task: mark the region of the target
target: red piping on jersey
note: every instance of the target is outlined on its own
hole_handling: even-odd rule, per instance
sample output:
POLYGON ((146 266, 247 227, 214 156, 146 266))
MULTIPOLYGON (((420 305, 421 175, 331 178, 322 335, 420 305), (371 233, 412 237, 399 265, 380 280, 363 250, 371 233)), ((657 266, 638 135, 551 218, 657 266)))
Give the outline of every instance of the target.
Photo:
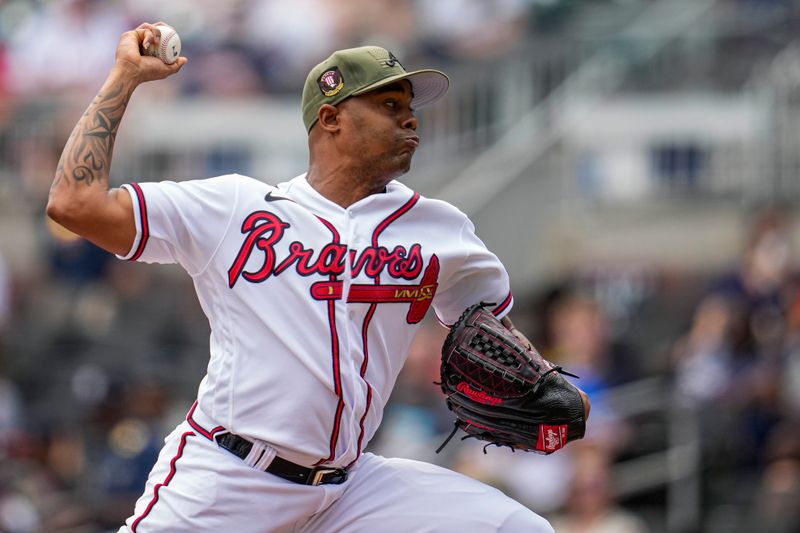
POLYGON ((340 241, 340 235, 334 225, 325 219, 317 215, 317 217, 332 233, 334 238, 333 243, 338 245, 340 241))
POLYGON ((162 486, 167 486, 173 478, 176 472, 176 463, 182 456, 188 437, 196 434, 192 432, 186 432, 181 436, 181 441, 176 454, 172 459, 170 463, 170 472, 162 483, 155 485, 153 497, 142 514, 134 520, 130 530, 135 533, 138 525, 150 512, 159 499, 159 491, 162 486))
POLYGON ((381 222, 374 231, 372 241, 373 247, 378 248, 378 237, 388 226, 411 209, 418 201, 420 197, 420 193, 415 193, 411 199, 381 222))
MULTIPOLYGON (((496 317, 505 310, 510 304, 513 300, 513 295, 510 291, 508 295, 492 312, 496 317)), ((448 329, 452 328, 454 324, 447 324, 443 321, 437 316, 436 317, 437 321, 444 327, 448 329)))
POLYGON ((368 340, 367 336, 369 323, 370 323, 378 304, 374 303, 369 306, 362 328, 362 339, 364 358, 360 371, 360 375, 367 386, 367 394, 365 410, 359 422, 359 428, 358 449, 355 459, 346 467, 349 468, 357 461, 360 456, 364 434, 364 427, 365 419, 369 411, 371 405, 372 393, 372 387, 365 377, 369 359, 368 340))
POLYGON ((130 257, 129 261, 135 261, 139 259, 143 252, 148 239, 149 239, 149 227, 146 204, 144 196, 140 186, 136 183, 131 183, 130 185, 134 190, 138 199, 139 211, 139 216, 141 223, 141 237, 135 253, 130 257))
POLYGON ((329 324, 331 333, 332 366, 333 370, 335 391, 338 398, 338 402, 334 422, 334 426, 331 434, 330 443, 330 452, 328 457, 319 460, 315 465, 319 465, 334 460, 336 455, 336 446, 340 431, 341 421, 344 405, 340 371, 340 359, 338 333, 336 328, 335 319, 335 301, 329 300, 328 305, 329 324))
MULTIPOLYGON (((367 335, 369 325, 376 309, 377 304, 373 303, 370 307, 365 317, 362 329, 362 338, 364 358, 360 371, 360 375, 366 384, 368 391, 366 401, 365 409, 359 423, 360 428, 357 453, 355 458, 348 466, 348 468, 357 461, 360 456, 365 433, 364 428, 365 419, 370 410, 372 397, 372 388, 365 376, 369 359, 368 339, 367 335)), ((410 210, 419 200, 421 194, 415 193, 412 198, 382 221, 374 230, 372 238, 372 246, 378 249, 378 240, 380 235, 390 224, 394 222, 410 210)), ((375 276, 375 285, 380 285, 380 276, 375 276)))
MULTIPOLYGON (((341 419, 344 407, 344 403, 340 370, 340 354, 338 334, 335 317, 335 300, 328 300, 328 318, 331 336, 332 369, 334 380, 335 392, 338 398, 337 407, 334 420, 334 424, 330 439, 330 452, 328 457, 320 459, 314 466, 335 460, 336 454, 336 446, 340 432, 341 424, 341 419)), ((316 217, 330 230, 333 235, 333 242, 337 244, 340 242, 340 235, 334 226, 328 221, 318 216, 316 217)), ((336 276, 332 273, 329 280, 336 281, 336 276)))
POLYGON ((222 426, 218 426, 211 430, 210 431, 205 429, 201 426, 193 419, 193 415, 198 405, 198 401, 195 401, 190 410, 187 416, 187 421, 193 429, 209 440, 214 440, 214 435, 218 432, 226 429, 222 426))
POLYGON ((513 295, 510 291, 508 295, 492 312, 496 317, 500 314, 509 306, 513 299, 513 295))

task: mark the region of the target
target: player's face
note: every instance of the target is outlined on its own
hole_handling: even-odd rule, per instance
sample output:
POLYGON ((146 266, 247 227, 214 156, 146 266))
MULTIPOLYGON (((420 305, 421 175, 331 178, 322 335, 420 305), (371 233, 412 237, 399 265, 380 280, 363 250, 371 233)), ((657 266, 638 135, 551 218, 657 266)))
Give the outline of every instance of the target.
POLYGON ((419 144, 419 138, 416 134, 417 122, 411 104, 413 97, 411 85, 406 79, 347 100, 344 111, 349 119, 346 129, 347 141, 352 150, 352 154, 362 162, 365 169, 370 169, 369 174, 388 181, 408 171, 415 151, 419 144))

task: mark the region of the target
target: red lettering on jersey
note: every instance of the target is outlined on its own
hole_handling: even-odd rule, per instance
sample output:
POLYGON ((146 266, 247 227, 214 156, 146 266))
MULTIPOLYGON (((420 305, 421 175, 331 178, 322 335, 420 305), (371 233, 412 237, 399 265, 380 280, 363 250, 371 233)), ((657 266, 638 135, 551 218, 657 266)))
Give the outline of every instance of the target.
POLYGON ((304 276, 309 276, 314 274, 331 275, 340 275, 344 273, 345 267, 345 258, 347 254, 347 246, 336 243, 329 243, 323 247, 317 259, 312 262, 312 258, 315 253, 313 249, 306 249, 302 243, 296 241, 290 244, 289 250, 290 255, 279 264, 275 269, 273 274, 278 275, 295 263, 297 272, 304 276))
MULTIPOLYGON (((362 273, 371 278, 376 279, 385 272, 393 279, 415 280, 422 272, 424 262, 420 243, 415 243, 408 249, 400 244, 391 251, 383 246, 369 246, 359 253, 348 249, 347 245, 334 242, 327 244, 318 252, 298 241, 290 243, 287 257, 280 259, 276 257, 275 245, 284 237, 285 230, 292 226, 273 213, 265 211, 258 211, 246 216, 240 231, 247 236, 228 272, 229 287, 233 287, 240 277, 254 283, 262 282, 272 276, 277 276, 294 266, 295 271, 302 276, 320 275, 325 276, 339 276, 344 274, 349 262, 354 278, 362 273), (256 272, 246 272, 244 267, 257 248, 263 253, 263 263, 256 272)), ((432 298, 435 288, 424 286, 417 288, 414 294, 410 293, 403 298, 423 300, 432 298)), ((435 268, 438 275, 438 260, 435 268)))
POLYGON ((351 257, 351 261, 354 277, 359 275, 362 271, 369 277, 374 279, 386 269, 390 276, 397 279, 405 279, 412 280, 419 276, 422 270, 422 262, 421 245, 414 243, 409 251, 403 246, 398 245, 390 252, 385 246, 369 247, 363 250, 360 255, 351 257))
POLYGON ((242 233, 248 235, 228 272, 229 278, 229 287, 233 287, 240 275, 252 282, 261 282, 271 274, 275 263, 275 252, 273 246, 283 238, 284 230, 291 226, 272 213, 264 211, 258 211, 248 215, 242 225, 242 233), (245 265, 255 246, 264 252, 264 262, 261 268, 255 273, 243 272, 245 265))

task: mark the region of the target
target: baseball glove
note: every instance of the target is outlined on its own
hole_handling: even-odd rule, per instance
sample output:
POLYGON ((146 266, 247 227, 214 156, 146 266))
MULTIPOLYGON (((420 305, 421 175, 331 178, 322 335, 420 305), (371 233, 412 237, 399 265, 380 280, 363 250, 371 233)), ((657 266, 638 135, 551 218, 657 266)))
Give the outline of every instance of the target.
POLYGON ((460 427, 467 435, 464 439, 474 437, 498 446, 506 446, 527 451, 549 454, 563 447, 566 443, 582 438, 585 430, 585 415, 583 402, 576 388, 564 379, 561 374, 573 375, 544 359, 530 344, 522 342, 487 309, 487 304, 481 303, 468 308, 453 326, 443 345, 441 369, 441 387, 446 397, 447 406, 456 416, 455 429, 437 451, 441 451, 460 427))

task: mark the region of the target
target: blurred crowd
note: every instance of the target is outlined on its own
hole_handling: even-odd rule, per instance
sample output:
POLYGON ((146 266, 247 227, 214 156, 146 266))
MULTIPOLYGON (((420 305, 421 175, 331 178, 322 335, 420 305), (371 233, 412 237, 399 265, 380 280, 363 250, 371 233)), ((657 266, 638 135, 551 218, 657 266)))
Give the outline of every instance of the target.
MULTIPOLYGON (((335 49, 378 43, 390 49, 408 65, 446 66, 470 59, 487 61, 522 45, 541 11, 537 2, 528 0, 499 0, 490 4, 477 0, 444 0, 433 2, 414 0, 353 0, 346 2, 327 2, 320 0, 235 0, 218 3, 206 0, 177 0, 170 2, 141 0, 0 0, 0 194, 23 194, 32 206, 46 201, 52 174, 64 142, 80 113, 95 94, 111 67, 120 34, 145 22, 165 21, 175 26, 181 36, 183 53, 193 65, 178 76, 144 87, 138 92, 149 91, 148 99, 161 103, 200 96, 206 100, 299 97, 308 70, 335 49), (12 183, 14 191, 2 185, 12 183)), ((231 148, 220 157, 239 157, 241 151, 231 148)), ((215 166, 213 153, 207 166, 215 166)))
MULTIPOLYGON (((44 221, 43 208, 52 173, 75 112, 53 114, 45 98, 73 95, 81 108, 97 88, 111 64, 118 35, 143 20, 175 22, 195 69, 164 89, 163 98, 201 94, 230 97, 296 92, 309 67, 332 49, 379 40, 413 64, 438 64, 503 55, 531 33, 557 26, 575 1, 481 0, 209 1, 0 0, 0 216, 3 243, 27 247, 26 255, 0 248, 0 532, 113 532, 131 511, 164 437, 189 409, 208 360, 208 325, 196 301, 190 280, 175 269, 124 263, 44 221), (22 108, 32 120, 23 124, 13 121, 22 108), (36 258, 20 264, 17 255, 36 258)), ((431 321, 421 329, 371 448, 381 454, 416 458, 448 466, 491 483, 550 519, 559 533, 635 533, 667 531, 669 487, 675 476, 641 470, 652 482, 626 485, 625 465, 675 448, 674 427, 685 427, 698 457, 683 476, 696 479, 700 510, 697 532, 800 532, 800 262, 796 245, 798 223, 789 207, 753 214, 739 260, 725 272, 685 272, 585 265, 542 287, 516 287, 515 323, 547 357, 580 376, 579 384, 594 400, 586 438, 547 458, 455 439, 439 455, 434 452, 453 426, 438 387, 439 350, 447 331, 431 321), (657 401, 625 404, 626 392, 645 385, 661 396, 657 401)), ((746 3, 781 4, 778 0, 746 3)))
POLYGON ((113 60, 113 51, 120 34, 144 21, 153 22, 162 20, 176 26, 190 60, 197 63, 191 76, 182 77, 179 90, 186 94, 236 95, 296 91, 309 69, 332 50, 379 41, 408 62, 420 57, 449 59, 492 56, 514 47, 534 22, 538 3, 527 0, 500 0, 490 3, 469 0, 444 0, 431 3, 417 0, 353 0, 349 2, 248 0, 222 2, 179 0, 168 3, 150 0, 49 0, 30 1, 11 0, 0 2, 0 50, 0 93, 14 96, 97 88, 113 60))

